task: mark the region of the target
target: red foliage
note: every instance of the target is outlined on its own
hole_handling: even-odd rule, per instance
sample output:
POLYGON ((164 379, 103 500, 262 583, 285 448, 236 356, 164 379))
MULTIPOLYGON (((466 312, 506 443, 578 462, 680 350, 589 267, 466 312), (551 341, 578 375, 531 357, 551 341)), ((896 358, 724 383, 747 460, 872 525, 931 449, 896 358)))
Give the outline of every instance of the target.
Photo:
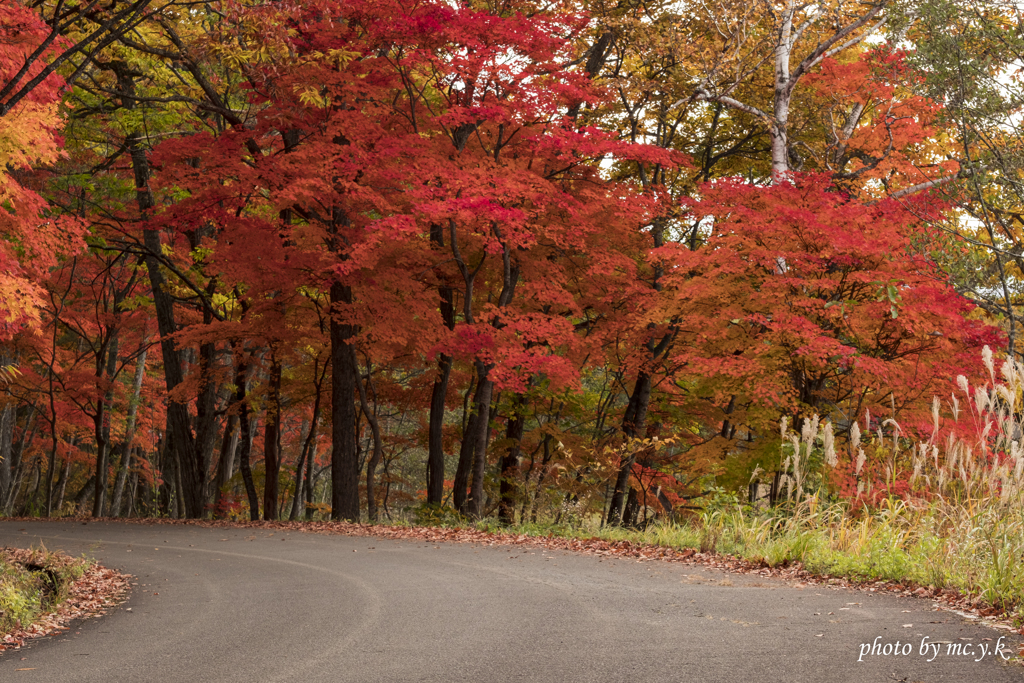
POLYGON ((680 331, 672 360, 695 389, 720 397, 736 396, 768 413, 763 417, 775 421, 779 413, 798 414, 825 406, 842 406, 853 416, 887 400, 892 391, 903 405, 944 392, 949 377, 980 368, 980 350, 985 344, 998 345, 1002 337, 996 329, 967 318, 972 306, 943 281, 933 264, 913 250, 912 237, 921 229, 918 214, 929 209, 926 197, 914 208, 890 200, 868 205, 833 189, 827 177, 805 176, 771 187, 755 187, 740 181, 724 181, 703 187, 700 200, 689 203, 690 216, 701 225, 702 245, 693 251, 675 243, 662 248, 656 255, 666 270, 664 294, 648 318, 655 325, 671 319, 680 331))
MULTIPOLYGON (((73 218, 56 219, 47 215, 47 203, 33 188, 29 171, 33 165, 52 163, 58 156, 62 141, 58 134, 61 122, 57 110, 64 82, 57 74, 49 76, 0 116, 0 342, 8 340, 16 331, 36 318, 35 307, 41 303, 41 292, 35 279, 56 264, 56 257, 80 245, 81 228, 73 218)), ((47 61, 64 43, 63 38, 52 43, 39 55, 33 54, 49 35, 49 28, 30 9, 15 1, 5 0, 0 11, 0 90, 12 83, 14 93, 40 73, 47 61)), ((3 106, 13 102, 9 91, 0 101, 3 106)))
MULTIPOLYGON (((463 5, 346 0, 285 9, 247 10, 239 31, 251 30, 254 11, 259 26, 276 24, 271 14, 280 12, 293 33, 263 37, 290 55, 251 71, 248 94, 258 114, 249 126, 167 141, 154 152, 159 188, 189 196, 164 208, 150 225, 177 232, 214 229, 205 263, 223 291, 239 293, 258 329, 227 322, 217 334, 285 338, 284 310, 293 321, 315 289, 323 292, 335 279, 353 290, 352 302, 333 308, 332 315, 357 327, 356 343, 376 362, 428 357, 442 351, 458 360, 486 362, 498 388, 523 389, 529 376, 543 374, 557 386, 576 383, 579 366, 571 360, 581 280, 631 268, 630 250, 653 204, 629 189, 603 180, 595 161, 612 156, 673 161, 672 152, 621 143, 608 133, 577 125, 563 114, 570 105, 604 96, 585 76, 564 66, 571 38, 585 27, 586 18, 562 11, 498 15, 463 5), (452 286, 461 314, 452 332, 439 319, 438 286, 452 286), (284 145, 287 130, 297 132, 296 142, 284 145)), ((293 322, 288 337, 300 333, 293 322)))

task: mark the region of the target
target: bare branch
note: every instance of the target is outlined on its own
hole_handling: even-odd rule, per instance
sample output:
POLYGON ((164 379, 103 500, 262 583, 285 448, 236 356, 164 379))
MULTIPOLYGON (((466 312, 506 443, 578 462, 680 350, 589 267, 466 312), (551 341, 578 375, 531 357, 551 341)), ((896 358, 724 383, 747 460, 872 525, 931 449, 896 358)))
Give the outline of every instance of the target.
POLYGON ((791 90, 797 81, 806 73, 826 57, 830 57, 860 42, 879 28, 886 22, 887 18, 883 17, 879 22, 863 33, 837 45, 839 43, 852 33, 865 26, 885 8, 889 0, 881 0, 878 4, 872 7, 867 13, 838 31, 828 39, 816 47, 797 67, 790 78, 787 87, 791 90))
MULTIPOLYGON (((771 118, 768 114, 754 106, 748 105, 733 98, 723 95, 714 95, 702 89, 697 89, 694 99, 697 101, 708 101, 717 102, 734 109, 745 112, 759 118, 770 122, 771 118)), ((685 100, 680 100, 677 104, 682 104, 685 100)))

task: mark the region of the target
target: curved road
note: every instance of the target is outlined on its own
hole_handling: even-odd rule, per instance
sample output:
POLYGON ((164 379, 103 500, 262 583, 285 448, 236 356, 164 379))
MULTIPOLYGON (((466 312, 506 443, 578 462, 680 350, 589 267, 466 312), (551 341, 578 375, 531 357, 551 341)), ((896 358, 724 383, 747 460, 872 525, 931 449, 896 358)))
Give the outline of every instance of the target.
MULTIPOLYGON (((252 530, 78 522, 0 522, 0 545, 26 547, 43 542, 47 548, 88 555, 136 577, 131 599, 107 616, 81 623, 70 631, 0 655, 0 682, 273 682, 522 681, 751 682, 1024 681, 1024 667, 1002 663, 994 651, 1003 632, 980 627, 933 608, 932 602, 815 586, 801 587, 755 577, 717 573, 677 564, 609 559, 517 547, 488 547, 252 530), (891 652, 898 640, 902 655, 871 654, 872 643, 891 652)), ((1008 653, 1017 651, 1017 638, 1001 641, 1008 653)))

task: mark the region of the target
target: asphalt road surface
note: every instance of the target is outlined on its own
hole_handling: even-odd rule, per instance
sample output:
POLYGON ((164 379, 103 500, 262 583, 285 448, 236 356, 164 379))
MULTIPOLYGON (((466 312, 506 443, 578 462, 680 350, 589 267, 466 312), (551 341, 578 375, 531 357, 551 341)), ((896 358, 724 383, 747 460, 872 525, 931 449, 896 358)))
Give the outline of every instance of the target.
POLYGON ((78 623, 71 630, 0 655, 0 682, 121 682, 339 682, 458 681, 496 683, 511 681, 748 682, 1024 682, 1024 667, 1003 662, 996 646, 1016 655, 1018 640, 935 609, 929 600, 903 598, 701 570, 687 565, 614 559, 518 547, 493 547, 251 530, 77 522, 0 522, 0 545, 26 547, 43 542, 48 549, 89 556, 136 577, 131 599, 106 616, 78 623))

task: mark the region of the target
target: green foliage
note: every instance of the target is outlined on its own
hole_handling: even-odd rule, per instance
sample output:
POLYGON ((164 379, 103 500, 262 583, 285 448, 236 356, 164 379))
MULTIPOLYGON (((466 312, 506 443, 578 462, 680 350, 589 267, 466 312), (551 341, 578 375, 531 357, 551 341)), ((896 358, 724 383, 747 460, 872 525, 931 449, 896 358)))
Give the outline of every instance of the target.
POLYGON ((17 627, 31 623, 40 613, 41 607, 42 586, 40 584, 39 576, 17 564, 0 557, 0 632, 5 632, 17 627))
POLYGON ((83 559, 59 555, 42 549, 32 552, 28 561, 19 561, 0 553, 0 636, 13 629, 26 627, 44 613, 52 610, 67 598, 71 584, 83 575, 90 563, 83 559))
POLYGON ((444 527, 456 527, 465 525, 468 519, 450 506, 424 503, 412 508, 413 517, 415 524, 423 526, 444 527))

